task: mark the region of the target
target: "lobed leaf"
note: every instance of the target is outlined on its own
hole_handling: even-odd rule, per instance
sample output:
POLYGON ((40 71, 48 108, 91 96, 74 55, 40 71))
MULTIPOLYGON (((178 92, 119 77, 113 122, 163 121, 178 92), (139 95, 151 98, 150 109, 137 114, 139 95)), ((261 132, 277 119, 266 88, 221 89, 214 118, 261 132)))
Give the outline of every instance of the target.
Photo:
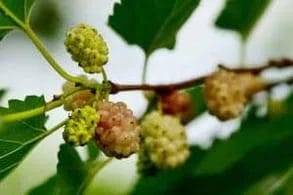
POLYGON ((200 0, 122 0, 121 3, 116 3, 114 6, 114 14, 110 16, 108 22, 111 28, 117 32, 129 44, 135 44, 142 48, 147 55, 149 55, 157 49, 164 48, 173 49, 176 41, 176 35, 177 33, 190 16, 198 5, 200 0))
MULTIPOLYGON (((42 138, 44 138, 46 134, 45 121, 46 123, 47 118, 44 113, 42 114, 22 121, 18 121, 11 123, 2 123, 0 127, 0 181, 11 172, 15 168, 21 163, 24 158, 42 138)), ((9 108, 0 107, 0 116, 3 115, 27 110, 46 105, 43 97, 31 96, 27 96, 24 101, 16 100, 9 100, 9 108)))
POLYGON ((35 0, 1 0, 0 3, 0 40, 10 31, 18 27, 18 25, 11 17, 6 14, 3 8, 3 7, 10 11, 17 19, 23 22, 24 22, 29 19, 30 13, 35 0))

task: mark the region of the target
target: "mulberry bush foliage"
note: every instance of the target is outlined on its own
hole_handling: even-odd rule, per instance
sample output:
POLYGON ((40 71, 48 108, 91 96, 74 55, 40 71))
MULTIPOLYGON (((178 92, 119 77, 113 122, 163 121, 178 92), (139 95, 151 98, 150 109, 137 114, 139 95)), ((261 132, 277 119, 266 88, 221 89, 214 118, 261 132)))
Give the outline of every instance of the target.
MULTIPOLYGON (((113 5, 113 14, 108 17, 108 24, 126 43, 138 46, 145 55, 145 60, 141 84, 124 84, 113 82, 104 68, 111 57, 108 46, 101 33, 91 24, 77 24, 68 29, 64 37, 64 52, 68 52, 75 64, 79 65, 81 74, 77 76, 69 74, 51 55, 31 27, 30 17, 36 0, 0 0, 0 41, 12 30, 19 30, 27 35, 48 63, 64 80, 63 91, 54 93, 51 101, 45 100, 43 96, 28 95, 24 100, 13 99, 8 101, 8 107, 0 107, 0 181, 5 178, 18 167, 33 148, 39 143, 56 131, 62 131, 63 139, 58 154, 46 154, 58 156, 57 172, 46 181, 30 190, 28 194, 34 195, 43 194, 57 194, 64 195, 85 194, 95 175, 114 158, 118 160, 137 154, 137 172, 139 176, 136 183, 130 191, 130 194, 203 194, 293 194, 292 184, 293 176, 293 114, 292 75, 285 79, 269 82, 262 78, 262 74, 265 70, 273 68, 286 69, 293 65, 292 56, 287 56, 283 59, 272 60, 261 66, 246 68, 243 60, 240 68, 231 68, 221 65, 211 74, 175 83, 153 85, 149 85, 146 80, 148 60, 158 49, 176 49, 176 35, 200 4, 200 0, 123 0, 113 5), (215 140, 211 147, 202 149, 188 141, 187 131, 196 131, 189 123, 196 121, 199 116, 207 112, 221 121, 237 119, 242 123, 235 133, 225 140, 215 140), (142 116, 135 116, 132 110, 123 102, 112 102, 108 99, 118 92, 141 90, 148 104, 142 116), (46 122, 52 113, 47 112, 62 106, 68 117, 53 127, 47 128, 46 122), (273 99, 270 92, 279 84, 287 84, 288 97, 279 100, 273 99), (254 97, 260 91, 268 94, 262 98, 262 105, 255 104, 254 97), (82 159, 77 147, 85 147, 88 153, 87 159, 82 159), (265 115, 258 116, 259 109, 266 109, 265 115)), ((226 0, 225 5, 215 22, 215 26, 225 30, 237 32, 243 43, 247 41, 272 1, 266 0, 226 0)), ((0 99, 7 93, 5 89, 0 89, 0 99)), ((10 86, 0 86, 6 89, 10 86)))

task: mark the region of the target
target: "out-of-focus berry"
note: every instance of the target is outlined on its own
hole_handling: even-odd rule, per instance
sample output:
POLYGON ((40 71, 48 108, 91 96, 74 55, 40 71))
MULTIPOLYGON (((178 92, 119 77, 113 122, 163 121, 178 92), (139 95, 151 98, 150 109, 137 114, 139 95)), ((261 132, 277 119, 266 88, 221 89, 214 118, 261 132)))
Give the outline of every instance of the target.
POLYGON ((209 112, 213 115, 217 116, 221 120, 228 120, 240 116, 246 105, 251 96, 258 91, 262 89, 263 85, 260 79, 256 76, 249 73, 236 73, 227 71, 221 69, 210 76, 206 79, 205 84, 205 95, 209 112))
POLYGON ((174 91, 169 93, 161 95, 161 99, 160 99, 162 107, 164 113, 167 114, 179 117, 180 118, 182 122, 186 122, 190 117, 194 108, 194 106, 191 97, 187 92, 183 91, 174 91))
POLYGON ((173 168, 178 166, 184 163, 190 154, 184 127, 181 124, 178 118, 171 116, 167 115, 163 115, 156 111, 147 115, 144 119, 141 124, 141 148, 138 165, 138 168, 141 172, 153 165, 158 168, 173 168))

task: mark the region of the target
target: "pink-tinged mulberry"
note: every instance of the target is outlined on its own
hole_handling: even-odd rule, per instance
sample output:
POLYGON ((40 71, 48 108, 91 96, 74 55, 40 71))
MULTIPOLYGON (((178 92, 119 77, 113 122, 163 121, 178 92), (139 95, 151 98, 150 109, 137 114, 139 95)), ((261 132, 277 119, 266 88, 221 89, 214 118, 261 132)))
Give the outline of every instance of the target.
POLYGON ((180 118, 182 122, 184 122, 188 120, 194 109, 194 106, 191 97, 187 92, 183 91, 172 91, 172 92, 161 95, 161 99, 160 100, 162 107, 163 113, 171 115, 176 116, 180 118))
POLYGON ((103 151, 107 156, 112 156, 118 158, 124 158, 129 156, 139 150, 139 127, 136 119, 131 110, 127 108, 126 104, 120 102, 116 103, 110 102, 101 102, 97 109, 101 117, 100 121, 97 126, 96 131, 95 139, 97 144, 103 151))

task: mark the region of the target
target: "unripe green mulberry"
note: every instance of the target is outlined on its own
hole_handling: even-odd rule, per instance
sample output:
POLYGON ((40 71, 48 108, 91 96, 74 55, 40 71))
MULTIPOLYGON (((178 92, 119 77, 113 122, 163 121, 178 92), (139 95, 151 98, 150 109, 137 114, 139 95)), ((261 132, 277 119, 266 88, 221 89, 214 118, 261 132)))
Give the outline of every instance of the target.
POLYGON ((102 66, 107 63, 108 59, 108 48, 105 42, 100 34, 93 28, 88 25, 84 24, 80 24, 80 25, 73 28, 66 34, 65 47, 66 45, 67 50, 72 56, 73 60, 79 63, 79 66, 83 68, 85 72, 90 73, 100 73, 102 70, 102 66))
POLYGON ((167 115, 162 115, 158 112, 152 112, 146 116, 141 125, 141 148, 139 162, 138 161, 139 170, 142 171, 148 167, 152 166, 148 163, 152 163, 155 167, 160 168, 173 168, 178 166, 184 163, 190 154, 184 127, 180 122, 178 118, 167 115))
POLYGON ((82 108, 79 108, 73 111, 66 125, 63 133, 63 137, 66 142, 71 144, 75 146, 82 146, 88 143, 92 138, 95 132, 95 129, 100 117, 95 108, 93 108, 89 106, 86 106, 82 108))

